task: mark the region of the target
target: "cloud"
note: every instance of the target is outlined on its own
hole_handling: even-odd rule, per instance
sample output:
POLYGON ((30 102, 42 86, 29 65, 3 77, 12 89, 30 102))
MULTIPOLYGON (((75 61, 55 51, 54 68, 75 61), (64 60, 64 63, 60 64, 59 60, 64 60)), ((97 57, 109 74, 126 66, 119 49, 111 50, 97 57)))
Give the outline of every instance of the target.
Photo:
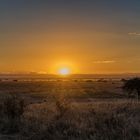
POLYGON ((113 60, 103 60, 101 61, 93 61, 93 63, 98 64, 109 64, 117 62, 113 60))
POLYGON ((137 59, 128 60, 127 63, 131 63, 140 62, 140 58, 135 58, 137 59))
POLYGON ((140 33, 135 32, 131 32, 129 33, 128 34, 128 35, 135 36, 140 36, 140 33))

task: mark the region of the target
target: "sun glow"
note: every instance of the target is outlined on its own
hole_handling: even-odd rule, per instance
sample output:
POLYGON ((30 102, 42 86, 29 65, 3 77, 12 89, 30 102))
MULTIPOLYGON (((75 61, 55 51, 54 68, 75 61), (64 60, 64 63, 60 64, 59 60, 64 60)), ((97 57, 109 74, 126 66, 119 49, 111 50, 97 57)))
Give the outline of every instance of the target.
POLYGON ((51 63, 49 73, 56 74, 62 76, 66 76, 79 73, 78 69, 77 66, 78 68, 77 64, 76 64, 72 61, 66 60, 68 61, 60 60, 56 60, 51 63))
POLYGON ((68 75, 71 73, 69 68, 62 68, 60 69, 59 69, 58 73, 61 75, 65 75, 63 76, 68 75))

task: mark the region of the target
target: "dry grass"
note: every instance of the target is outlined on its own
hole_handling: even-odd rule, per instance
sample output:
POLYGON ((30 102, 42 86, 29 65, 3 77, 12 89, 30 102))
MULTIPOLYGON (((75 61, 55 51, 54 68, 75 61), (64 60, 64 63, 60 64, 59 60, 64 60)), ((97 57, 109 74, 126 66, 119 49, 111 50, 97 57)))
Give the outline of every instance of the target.
MULTIPOLYGON (((140 103, 135 100, 119 99, 121 98, 113 99, 113 92, 109 94, 107 101, 105 98, 94 99, 92 94, 90 91, 95 90, 102 94, 104 91, 108 92, 113 91, 114 85, 116 90, 117 85, 106 83, 106 87, 113 87, 107 91, 108 88, 104 88, 105 85, 98 85, 97 83, 89 82, 82 83, 78 83, 81 86, 77 86, 77 83, 78 82, 70 84, 58 82, 58 88, 53 89, 52 83, 49 83, 49 91, 51 89, 52 93, 51 98, 44 99, 44 96, 40 96, 47 90, 47 88, 44 90, 46 82, 45 84, 40 86, 36 92, 32 91, 29 95, 25 94, 22 97, 22 94, 18 94, 18 96, 7 96, 1 93, 0 118, 0 139, 5 140, 9 139, 10 140, 140 140, 140 103), (67 96, 66 92, 70 93, 74 90, 73 99, 69 101, 69 94, 67 96), (33 93, 37 95, 37 91, 41 92, 38 96, 31 98, 26 98, 33 93), (89 94, 82 96, 86 98, 80 98, 80 93, 77 97, 75 94, 79 91, 79 92, 85 94, 89 94), (24 98, 24 102, 20 97, 24 98)), ((30 87, 27 83, 22 84, 18 83, 20 85, 17 86, 16 93, 23 90, 23 91, 27 90, 26 85, 31 90, 33 90, 33 87, 38 85, 40 83, 36 83, 30 87)), ((10 86, 7 85, 9 89, 16 85, 14 84, 10 86)), ((6 89, 1 86, 1 91, 6 89)), ((6 83, 2 84, 6 87, 6 83)), ((105 93, 106 96, 109 93, 105 93)), ((101 95, 102 98, 105 95, 101 95)))
MULTIPOLYGON (((14 139, 29 140, 54 140, 58 139, 63 140, 94 140, 122 140, 120 139, 129 140, 140 140, 140 103, 136 102, 124 101, 106 102, 102 101, 98 101, 95 103, 66 103, 66 100, 61 100, 61 102, 57 100, 52 103, 44 103, 28 105, 25 109, 24 114, 17 114, 21 117, 21 121, 16 121, 21 125, 15 128, 19 131, 10 131, 13 132, 18 132, 14 139)), ((5 129, 11 129, 12 122, 7 125, 3 124, 5 118, 6 114, 3 114, 3 120, 1 117, 0 123, 1 127, 5 127, 5 129)), ((20 102, 16 102, 18 106, 20 102)), ((3 132, 1 128, 1 134, 3 132)))

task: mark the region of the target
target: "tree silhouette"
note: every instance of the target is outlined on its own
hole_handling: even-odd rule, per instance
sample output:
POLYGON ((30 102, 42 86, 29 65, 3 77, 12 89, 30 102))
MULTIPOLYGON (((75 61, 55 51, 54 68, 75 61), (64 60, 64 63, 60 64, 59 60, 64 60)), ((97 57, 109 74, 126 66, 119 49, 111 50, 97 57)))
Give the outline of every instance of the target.
POLYGON ((137 95, 138 98, 140 98, 140 78, 132 78, 132 79, 124 81, 124 83, 123 90, 127 92, 129 96, 133 95, 137 95))

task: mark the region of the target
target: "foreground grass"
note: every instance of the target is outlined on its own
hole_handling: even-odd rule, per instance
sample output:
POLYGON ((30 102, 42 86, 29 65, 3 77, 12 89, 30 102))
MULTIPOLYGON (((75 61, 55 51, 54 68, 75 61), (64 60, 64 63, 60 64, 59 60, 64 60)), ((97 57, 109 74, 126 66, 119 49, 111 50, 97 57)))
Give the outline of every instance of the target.
MULTIPOLYGON (((140 103, 135 101, 115 101, 109 102, 101 101, 86 103, 78 102, 80 103, 74 102, 71 103, 66 100, 62 98, 56 98, 56 102, 46 102, 37 104, 32 104, 24 106, 23 101, 18 99, 12 98, 10 102, 8 96, 8 102, 6 105, 5 101, 1 101, 1 105, 0 130, 2 140, 6 139, 23 140, 140 140, 140 103), (7 107, 9 107, 12 106, 11 113, 7 113, 7 107)), ((5 100, 7 101, 7 97, 5 100)))

